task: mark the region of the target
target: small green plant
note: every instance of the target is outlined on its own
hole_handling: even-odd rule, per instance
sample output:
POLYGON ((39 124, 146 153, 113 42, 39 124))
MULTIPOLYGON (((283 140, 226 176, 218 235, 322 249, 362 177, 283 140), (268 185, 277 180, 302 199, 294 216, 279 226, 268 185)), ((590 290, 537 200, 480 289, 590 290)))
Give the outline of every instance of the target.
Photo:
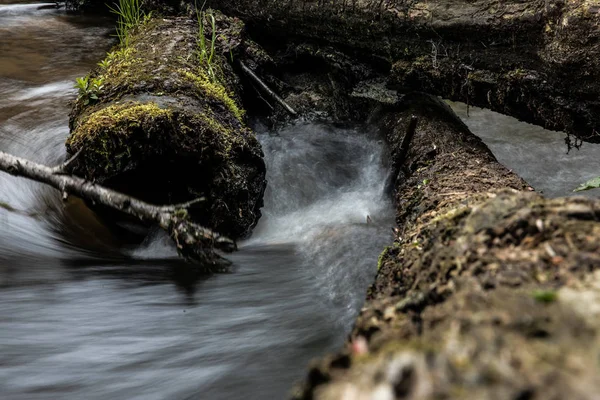
POLYGON ((117 50, 107 53, 107 55, 106 59, 107 65, 110 65, 113 61, 121 59, 125 59, 132 55, 135 51, 130 47, 124 47, 117 50))
POLYGON ((98 66, 105 70, 109 67, 111 63, 111 59, 107 58, 98 63, 98 66))
POLYGON ((117 15, 117 36, 121 45, 124 46, 128 46, 130 34, 132 30, 148 22, 151 17, 151 13, 146 14, 142 10, 140 0, 119 0, 118 4, 114 3, 113 6, 108 6, 109 10, 113 13, 117 15))
POLYGON ((589 180, 584 183, 583 182, 580 186, 573 190, 575 192, 583 191, 593 189, 600 188, 600 176, 589 180))
POLYGON ((98 101, 98 96, 103 87, 103 77, 91 78, 87 75, 80 78, 76 78, 76 83, 74 87, 78 89, 79 91, 78 99, 82 100, 84 105, 93 104, 98 101))
POLYGON ((213 62, 215 53, 216 35, 216 20, 214 14, 211 12, 206 12, 197 9, 197 19, 199 28, 197 46, 197 52, 200 65, 205 68, 208 76, 213 82, 217 80, 217 70, 213 62), (206 28, 206 23, 205 19, 209 21, 211 29, 211 37, 209 42, 205 36, 206 28))
POLYGON ((417 189, 420 189, 424 186, 428 185, 431 181, 430 179, 424 179, 422 182, 417 185, 417 189))
POLYGON ((536 301, 542 303, 547 304, 555 302, 557 300, 558 296, 557 292, 553 290, 540 290, 542 289, 533 291, 532 296, 536 301))

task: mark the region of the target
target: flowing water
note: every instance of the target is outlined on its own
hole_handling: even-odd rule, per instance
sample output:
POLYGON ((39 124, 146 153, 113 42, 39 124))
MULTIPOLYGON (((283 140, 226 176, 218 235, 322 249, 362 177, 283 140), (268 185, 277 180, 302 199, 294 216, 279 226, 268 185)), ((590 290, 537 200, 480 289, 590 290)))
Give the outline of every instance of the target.
MULTIPOLYGON (((572 149, 569 153, 565 140, 565 133, 549 131, 537 126, 518 121, 513 118, 487 110, 475 107, 469 107, 465 104, 449 102, 454 111, 460 116, 472 132, 481 137, 500 162, 521 176, 533 187, 547 197, 560 197, 573 195, 573 189, 590 179, 600 175, 600 144, 584 143, 580 150, 572 149)), ((600 197, 600 188, 576 194, 591 197, 600 197)))
MULTIPOLYGON (((381 140, 367 132, 315 124, 299 124, 272 135, 257 127, 267 160, 269 185, 265 197, 264 215, 254 233, 232 257, 233 273, 206 277, 195 276, 178 258, 168 239, 156 231, 139 247, 124 246, 80 201, 71 200, 64 205, 56 192, 47 187, 0 173, 0 396, 7 399, 265 399, 284 397, 294 381, 302 376, 309 359, 341 346, 362 303, 366 288, 375 273, 377 254, 391 240, 392 207, 382 194, 386 177, 381 140), (367 214, 374 222, 366 224, 367 214)), ((69 102, 76 94, 72 87, 74 78, 85 74, 112 44, 109 25, 64 15, 60 10, 7 0, 0 0, 0 149, 50 165, 64 160, 69 102)), ((565 195, 582 180, 600 172, 599 159, 591 157, 598 148, 587 144, 582 151, 565 155, 566 148, 510 119, 498 119, 494 113, 472 111, 467 123, 487 140, 500 160, 550 195, 565 195)))
MULTIPOLYGON (((233 273, 202 278, 194 274, 178 257, 168 238, 156 231, 139 247, 126 247, 78 200, 64 204, 53 189, 0 172, 0 398, 6 399, 282 399, 297 379, 301 378, 310 359, 342 345, 374 275, 378 253, 391 240, 392 206, 382 193, 387 171, 383 161, 383 143, 378 138, 355 129, 340 129, 317 124, 300 124, 272 135, 257 126, 268 166, 268 186, 262 218, 253 236, 232 255, 233 273), (374 222, 366 224, 367 214, 374 222)), ((52 165, 65 158, 64 141, 67 135, 68 101, 75 97, 74 78, 85 74, 113 43, 108 26, 30 4, 9 4, 0 0, 0 150, 52 165)))

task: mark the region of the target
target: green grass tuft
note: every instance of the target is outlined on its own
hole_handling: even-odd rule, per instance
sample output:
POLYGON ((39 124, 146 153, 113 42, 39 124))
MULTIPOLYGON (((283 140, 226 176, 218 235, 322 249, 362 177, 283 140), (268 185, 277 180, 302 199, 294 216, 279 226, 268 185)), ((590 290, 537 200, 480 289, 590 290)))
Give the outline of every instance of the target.
POLYGON ((199 11, 196 7, 196 13, 198 24, 197 57, 201 67, 205 68, 208 76, 214 82, 218 80, 218 70, 214 62, 216 39, 216 20, 214 14, 210 11, 203 12, 204 4, 199 11), (206 27, 207 21, 210 25, 211 31, 211 36, 210 41, 207 40, 206 35, 206 27))
POLYGON ((151 13, 146 14, 141 8, 141 4, 140 0, 119 0, 118 4, 114 4, 114 6, 108 6, 109 10, 118 16, 117 25, 117 36, 121 45, 124 46, 128 46, 130 34, 132 30, 149 21, 151 17, 151 13))

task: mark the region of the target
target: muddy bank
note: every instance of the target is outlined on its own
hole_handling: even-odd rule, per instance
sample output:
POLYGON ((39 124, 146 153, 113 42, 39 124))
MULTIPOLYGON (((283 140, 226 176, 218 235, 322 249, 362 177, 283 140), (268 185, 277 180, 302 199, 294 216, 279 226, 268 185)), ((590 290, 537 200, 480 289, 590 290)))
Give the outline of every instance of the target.
POLYGON ((487 399, 592 398, 600 386, 597 356, 600 350, 597 289, 598 283, 600 219, 598 201, 581 198, 547 200, 530 190, 526 183, 498 163, 486 147, 441 103, 430 97, 411 96, 379 117, 395 155, 411 114, 420 116, 417 132, 407 157, 400 161, 396 192, 398 233, 395 242, 381 254, 378 273, 346 349, 315 364, 296 398, 370 398, 377 394, 386 398, 483 398, 487 399))
POLYGON ((597 99, 600 92, 600 85, 594 77, 600 72, 598 57, 599 18, 600 8, 594 3, 579 0, 566 3, 559 1, 504 2, 500 5, 486 1, 451 0, 433 3, 400 1, 338 0, 328 2, 227 0, 209 1, 212 6, 242 18, 247 23, 252 34, 285 47, 291 42, 305 42, 333 46, 376 66, 385 74, 389 74, 388 85, 398 89, 423 91, 497 111, 550 129, 563 130, 586 141, 599 142, 600 104, 597 99))
MULTIPOLYGON (((222 53, 230 53, 219 45, 210 64, 198 59, 198 26, 195 20, 183 18, 156 18, 139 28, 129 39, 128 45, 115 47, 87 78, 89 85, 85 91, 81 91, 70 117, 71 132, 66 144, 70 155, 82 150, 73 167, 73 173, 155 204, 174 204, 205 196, 207 200, 189 214, 194 220, 221 233, 237 238, 246 235, 259 218, 266 181, 262 150, 254 134, 246 125, 245 112, 240 105, 238 78, 222 53)), ((219 15, 219 23, 223 33, 240 22, 219 15)))

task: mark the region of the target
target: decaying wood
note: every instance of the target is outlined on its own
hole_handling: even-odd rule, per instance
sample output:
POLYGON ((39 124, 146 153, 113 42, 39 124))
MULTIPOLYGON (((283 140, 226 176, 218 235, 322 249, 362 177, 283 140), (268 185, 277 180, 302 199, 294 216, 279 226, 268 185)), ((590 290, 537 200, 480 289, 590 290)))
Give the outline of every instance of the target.
MULTIPOLYGON (((211 59, 211 68, 197 60, 198 25, 194 18, 156 18, 131 32, 127 46, 122 45, 108 54, 102 65, 90 73, 89 79, 103 82, 94 102, 79 95, 70 116, 70 134, 66 142, 67 154, 72 155, 84 150, 69 167, 73 174, 153 204, 182 203, 204 194, 206 200, 201 209, 190 210, 189 217, 197 223, 234 239, 247 236, 261 215, 262 199, 266 184, 263 154, 256 136, 246 124, 238 94, 237 77, 226 58, 218 50, 211 59)), ((226 27, 235 23, 221 15, 219 37, 227 36, 230 41, 241 40, 226 27)))
POLYGON ((283 47, 293 48, 293 43, 317 43, 323 47, 333 46, 390 70, 388 84, 401 90, 417 90, 490 109, 551 129, 562 130, 575 135, 586 141, 600 142, 600 81, 596 78, 600 73, 600 8, 597 1, 575 0, 566 2, 561 0, 511 0, 499 2, 484 0, 446 0, 430 2, 401 0, 343 0, 321 1, 295 0, 209 0, 208 5, 245 20, 251 32, 266 38, 284 38, 283 47))
POLYGON ((418 122, 418 118, 413 115, 408 125, 406 134, 405 134, 400 146, 396 159, 397 163, 401 165, 403 164, 414 136, 416 131, 416 127, 418 122))
POLYGON ((208 229, 192 222, 187 217, 187 210, 194 205, 205 200, 201 198, 181 204, 161 206, 153 205, 115 191, 76 176, 68 174, 66 168, 78 154, 60 166, 53 168, 2 152, 0 152, 0 170, 4 171, 15 176, 25 177, 49 185, 62 192, 75 195, 96 204, 106 206, 135 217, 143 221, 155 223, 165 230, 175 242, 179 253, 188 260, 197 262, 209 271, 218 271, 228 262, 216 253, 214 248, 229 252, 236 249, 235 242, 208 229))
POLYGON ((397 220, 396 241, 380 255, 379 269, 346 348, 314 364, 297 399, 402 399, 413 400, 454 399, 594 399, 600 390, 600 238, 600 201, 581 197, 546 199, 534 192, 523 180, 500 164, 486 146, 437 98, 410 94, 398 105, 386 109, 378 118, 380 127, 387 136, 394 158, 401 156, 402 138, 414 114, 419 118, 418 127, 402 165, 396 188, 397 220))

